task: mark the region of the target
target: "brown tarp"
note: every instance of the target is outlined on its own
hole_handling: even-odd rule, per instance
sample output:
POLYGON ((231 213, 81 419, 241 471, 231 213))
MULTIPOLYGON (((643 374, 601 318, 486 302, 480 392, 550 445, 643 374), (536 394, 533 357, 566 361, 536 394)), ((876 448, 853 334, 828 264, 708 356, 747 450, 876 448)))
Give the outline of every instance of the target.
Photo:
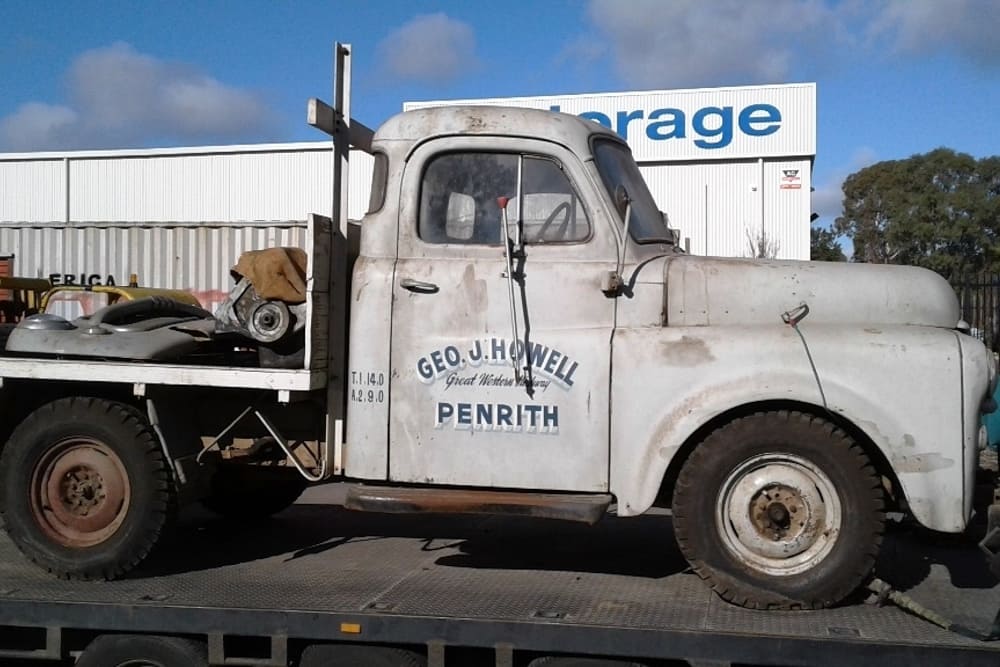
POLYGON ((266 299, 275 299, 294 304, 305 302, 306 296, 306 277, 307 255, 303 249, 292 247, 279 247, 242 253, 233 271, 247 278, 251 283, 260 297, 266 299))

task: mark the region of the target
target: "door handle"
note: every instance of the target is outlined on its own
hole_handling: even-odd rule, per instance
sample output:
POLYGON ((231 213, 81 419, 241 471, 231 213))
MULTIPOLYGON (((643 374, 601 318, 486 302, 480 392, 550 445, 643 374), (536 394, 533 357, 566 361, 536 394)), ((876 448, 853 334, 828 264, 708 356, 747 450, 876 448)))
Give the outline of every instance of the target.
POLYGON ((408 278, 403 278, 400 283, 401 287, 411 292, 425 294, 433 294, 439 291, 438 285, 431 283, 408 278))

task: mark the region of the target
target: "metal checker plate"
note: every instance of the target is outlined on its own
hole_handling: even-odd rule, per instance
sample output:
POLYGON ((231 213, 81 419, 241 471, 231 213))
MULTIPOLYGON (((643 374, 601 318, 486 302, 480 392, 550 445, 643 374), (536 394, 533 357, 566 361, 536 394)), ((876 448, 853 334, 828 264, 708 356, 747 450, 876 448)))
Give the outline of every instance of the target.
MULTIPOLYGON (((269 521, 238 526, 190 512, 168 545, 137 574, 125 580, 103 583, 59 581, 30 565, 5 536, 0 536, 0 624, 5 623, 3 600, 256 610, 376 614, 410 617, 721 633, 922 645, 984 648, 983 644, 946 631, 900 611, 859 602, 838 609, 815 612, 751 612, 721 602, 686 566, 673 541, 669 517, 610 518, 593 527, 549 521, 495 517, 431 517, 360 514, 321 504, 299 504, 269 521)), ((887 541, 879 575, 905 589, 919 602, 957 621, 985 630, 1000 604, 1000 586, 990 579, 973 546, 966 543, 932 544, 929 537, 895 529, 887 541)))

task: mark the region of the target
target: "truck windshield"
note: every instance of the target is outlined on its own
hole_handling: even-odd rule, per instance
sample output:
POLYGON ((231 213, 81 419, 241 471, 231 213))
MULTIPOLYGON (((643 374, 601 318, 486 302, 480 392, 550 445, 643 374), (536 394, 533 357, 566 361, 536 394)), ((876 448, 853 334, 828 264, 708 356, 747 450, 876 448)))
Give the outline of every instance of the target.
POLYGON ((599 139, 594 141, 593 148, 596 165, 603 182, 623 221, 625 216, 626 206, 615 194, 618 187, 623 185, 632 203, 630 233, 636 243, 642 244, 653 243, 668 243, 672 241, 672 237, 627 146, 613 140, 599 139))

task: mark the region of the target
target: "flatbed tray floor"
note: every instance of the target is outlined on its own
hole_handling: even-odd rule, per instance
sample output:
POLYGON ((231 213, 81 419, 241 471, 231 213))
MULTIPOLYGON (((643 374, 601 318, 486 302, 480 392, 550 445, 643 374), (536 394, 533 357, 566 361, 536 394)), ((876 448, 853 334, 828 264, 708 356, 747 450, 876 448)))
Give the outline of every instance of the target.
MULTIPOLYGON (((69 627, 127 631, 210 633, 423 643, 433 639, 447 643, 489 647, 501 642, 525 649, 798 664, 878 664, 918 657, 925 665, 936 655, 962 656, 964 663, 1000 664, 1000 643, 984 643, 949 632, 900 610, 856 601, 838 609, 802 612, 749 611, 724 603, 690 572, 675 546, 668 515, 607 519, 594 526, 508 517, 387 515, 352 513, 332 505, 297 504, 268 521, 233 523, 194 514, 183 521, 167 546, 130 578, 107 583, 59 581, 28 563, 4 535, 0 535, 0 625, 69 627), (360 623, 360 635, 341 635, 342 622, 360 623)), ((1000 606, 1000 591, 970 541, 937 539, 897 527, 888 534, 877 574, 952 621, 985 630, 1000 606)), ((305 498, 322 498, 322 487, 305 498)))

